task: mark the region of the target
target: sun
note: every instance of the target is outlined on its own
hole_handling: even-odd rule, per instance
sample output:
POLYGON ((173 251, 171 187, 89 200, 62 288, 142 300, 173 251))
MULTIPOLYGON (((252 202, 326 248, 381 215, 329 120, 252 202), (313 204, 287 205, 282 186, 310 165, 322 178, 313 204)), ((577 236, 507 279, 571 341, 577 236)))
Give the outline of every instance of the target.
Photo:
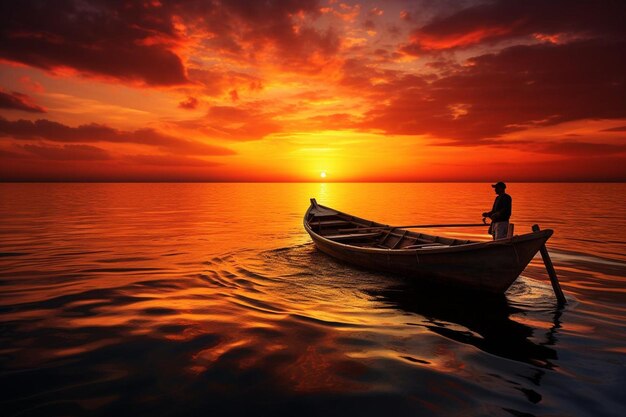
POLYGON ((322 178, 326 178, 327 176, 326 172, 324 171, 323 170, 320 174, 321 179, 322 178))

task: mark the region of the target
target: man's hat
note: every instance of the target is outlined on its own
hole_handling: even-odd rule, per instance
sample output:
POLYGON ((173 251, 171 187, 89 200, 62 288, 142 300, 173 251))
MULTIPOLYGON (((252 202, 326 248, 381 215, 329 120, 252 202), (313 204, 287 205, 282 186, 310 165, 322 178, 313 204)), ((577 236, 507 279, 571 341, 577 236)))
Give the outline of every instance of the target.
POLYGON ((494 188, 498 188, 500 187, 502 188, 506 188, 506 184, 505 183, 500 181, 495 184, 490 185, 494 188))

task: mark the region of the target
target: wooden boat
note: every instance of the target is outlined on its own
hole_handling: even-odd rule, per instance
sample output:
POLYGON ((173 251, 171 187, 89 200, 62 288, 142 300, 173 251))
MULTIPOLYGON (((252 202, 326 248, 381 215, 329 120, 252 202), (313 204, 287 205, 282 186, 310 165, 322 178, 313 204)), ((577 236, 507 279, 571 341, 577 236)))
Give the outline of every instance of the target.
POLYGON ((403 275, 424 283, 431 283, 492 293, 504 293, 523 271, 553 233, 550 229, 492 241, 484 242, 435 236, 393 227, 361 218, 318 204, 315 199, 311 199, 311 204, 304 217, 304 227, 319 250, 335 258, 361 267, 403 275))

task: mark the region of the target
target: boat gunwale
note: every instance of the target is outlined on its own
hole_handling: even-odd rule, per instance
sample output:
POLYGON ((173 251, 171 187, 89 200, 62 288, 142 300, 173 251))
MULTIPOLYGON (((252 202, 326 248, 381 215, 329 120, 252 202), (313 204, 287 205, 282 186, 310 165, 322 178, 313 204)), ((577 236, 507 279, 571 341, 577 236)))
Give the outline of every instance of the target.
MULTIPOLYGON (((325 237, 313 231, 307 219, 314 205, 310 205, 305 214, 303 220, 305 229, 311 236, 333 245, 358 252, 390 255, 425 254, 433 254, 463 252, 478 250, 493 246, 508 245, 529 240, 544 238, 548 239, 553 234, 553 230, 549 229, 544 229, 537 232, 533 232, 520 235, 515 235, 509 238, 490 241, 479 242, 475 242, 453 246, 435 247, 424 248, 402 249, 364 247, 346 244, 325 237)), ((335 212, 352 217, 354 216, 329 207, 317 204, 317 206, 323 208, 335 211, 335 212)), ((388 227, 392 230, 407 230, 409 229, 394 228, 391 226, 371 221, 384 227, 388 227)), ((358 219, 369 221, 368 219, 358 219)))

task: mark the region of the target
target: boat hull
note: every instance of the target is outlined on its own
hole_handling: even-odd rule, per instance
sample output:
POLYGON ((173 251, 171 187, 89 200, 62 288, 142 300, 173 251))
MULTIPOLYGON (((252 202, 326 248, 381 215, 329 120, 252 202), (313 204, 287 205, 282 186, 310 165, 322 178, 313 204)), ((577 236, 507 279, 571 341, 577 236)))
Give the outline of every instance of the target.
POLYGON ((440 248, 416 249, 382 249, 362 247, 336 242, 318 234, 310 228, 305 215, 305 228, 320 251, 339 260, 364 268, 406 276, 415 282, 466 288, 491 293, 504 293, 523 271, 551 235, 553 231, 547 230, 495 241, 474 243, 463 245, 440 248))

